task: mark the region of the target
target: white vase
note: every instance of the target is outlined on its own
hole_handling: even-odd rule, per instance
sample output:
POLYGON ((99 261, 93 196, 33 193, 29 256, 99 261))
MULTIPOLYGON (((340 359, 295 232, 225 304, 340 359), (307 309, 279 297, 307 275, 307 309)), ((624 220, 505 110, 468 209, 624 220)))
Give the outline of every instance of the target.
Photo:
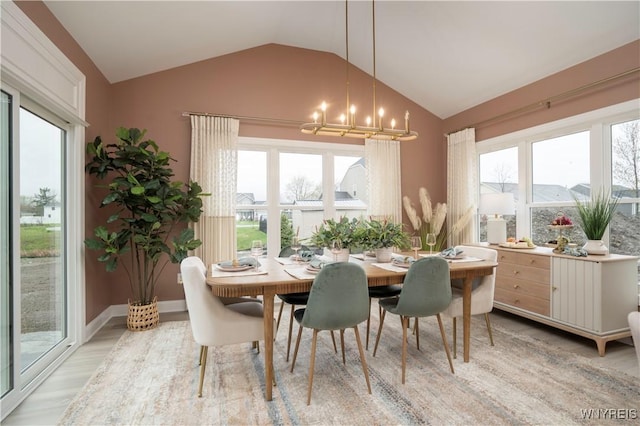
POLYGON ((334 260, 334 259, 338 262, 347 262, 349 261, 350 253, 350 249, 348 248, 344 248, 336 255, 332 252, 330 248, 329 248, 324 247, 324 256, 332 260, 334 260))
POLYGON ((587 240, 583 248, 588 254, 593 255, 606 255, 610 252, 602 240, 587 240))
POLYGON ((391 262, 392 258, 392 254, 393 252, 392 248, 377 248, 379 249, 375 249, 376 261, 382 263, 387 263, 391 262))

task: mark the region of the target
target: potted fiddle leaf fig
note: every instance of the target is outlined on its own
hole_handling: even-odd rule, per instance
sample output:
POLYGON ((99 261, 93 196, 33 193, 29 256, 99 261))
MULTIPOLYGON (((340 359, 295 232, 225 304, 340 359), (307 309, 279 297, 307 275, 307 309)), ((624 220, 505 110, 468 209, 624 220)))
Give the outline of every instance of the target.
POLYGON ((197 182, 184 183, 174 180, 170 162, 175 161, 168 152, 161 151, 153 140, 145 139, 146 130, 120 127, 116 134, 118 139, 116 143, 104 144, 100 136, 86 145, 86 152, 91 157, 85 168, 88 174, 105 183, 101 186, 108 190, 99 207, 112 208, 113 212, 103 224, 94 229, 95 238, 86 238, 85 243, 88 248, 100 252, 98 260, 105 263, 106 271, 112 272, 122 265, 128 277, 132 298, 129 302, 128 328, 132 330, 142 330, 155 327, 159 321, 155 291, 162 272, 168 263, 178 263, 186 257, 189 251, 201 246, 201 241, 194 238, 194 231, 186 226, 190 222, 197 222, 202 212, 202 191, 197 182))
POLYGON ((598 192, 593 194, 590 200, 582 201, 574 197, 578 214, 578 220, 588 240, 583 249, 589 254, 595 254, 604 255, 608 253, 608 249, 602 240, 607 227, 613 218, 618 202, 618 198, 611 198, 609 193, 598 192))

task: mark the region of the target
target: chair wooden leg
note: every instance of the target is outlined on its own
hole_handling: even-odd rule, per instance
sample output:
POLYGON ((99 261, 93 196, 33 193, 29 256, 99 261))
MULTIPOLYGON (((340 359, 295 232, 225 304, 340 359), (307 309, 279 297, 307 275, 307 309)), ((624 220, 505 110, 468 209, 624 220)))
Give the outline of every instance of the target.
POLYGON ((383 310, 381 315, 380 317, 380 321, 375 344, 373 355, 375 357, 380 338, 383 325, 386 314, 386 310, 383 310))
POLYGON ((366 362, 364 350, 363 350, 359 333, 358 327, 355 325, 354 330, 359 352, 362 366, 369 394, 371 394, 371 388, 370 383, 367 363, 366 362))
POLYGON ((314 328, 310 358, 309 377, 308 390, 307 405, 310 405, 312 389, 313 380, 315 363, 315 359, 317 340, 318 330, 314 328))
POLYGON ((335 331, 331 330, 331 336, 333 344, 334 350, 334 351, 336 354, 338 353, 337 348, 334 332, 335 331))
POLYGON ((298 333, 295 347, 293 357, 292 363, 290 371, 293 372, 296 360, 300 342, 303 328, 300 324, 298 333))
POLYGON ((199 384, 198 393, 198 397, 202 397, 202 391, 204 378, 206 367, 206 362, 208 350, 208 346, 202 346, 201 349, 201 358, 200 373, 199 384))
POLYGON ((343 365, 346 365, 345 351, 344 340, 344 329, 341 329, 340 332, 341 349, 342 355, 343 365))
POLYGON ((453 337, 453 358, 456 359, 457 357, 457 324, 456 317, 453 317, 453 324, 452 322, 453 329, 452 333, 453 337))
POLYGON ((255 347, 257 351, 258 354, 260 354, 260 348, 259 341, 255 341, 254 344, 255 342, 255 347))
POLYGON ((287 344, 287 351, 286 360, 288 363, 289 359, 290 350, 292 335, 292 331, 294 319, 294 315, 295 305, 291 305, 290 317, 287 344))
POLYGON ((487 327, 488 332, 491 346, 494 346, 494 343, 492 334, 492 330, 488 313, 485 313, 485 320, 487 327))
POLYGON ((370 321, 371 311, 370 313, 371 307, 371 298, 369 298, 369 314, 367 319, 366 330, 366 343, 365 345, 367 351, 368 349, 369 340, 370 328, 370 321))
POLYGON ((278 331, 280 322, 282 315, 283 310, 285 302, 283 301, 281 301, 278 315, 276 323, 276 326, 274 334, 274 342, 276 337, 278 331))
POLYGON ((440 314, 436 314, 437 318, 444 346, 450 367, 452 373, 456 374, 455 373, 449 348, 446 338, 444 329, 440 314))
MULTIPOLYGON (((416 336, 416 339, 417 349, 420 350, 419 341, 419 324, 417 316, 415 319, 414 330, 414 332, 416 336)), ((410 324, 410 321, 409 322, 410 324)), ((409 327, 409 324, 408 325, 409 327)))
POLYGON ((408 337, 407 334, 407 330, 409 326, 409 317, 401 317, 403 334, 402 343, 402 384, 405 384, 406 357, 407 349, 407 341, 408 337))

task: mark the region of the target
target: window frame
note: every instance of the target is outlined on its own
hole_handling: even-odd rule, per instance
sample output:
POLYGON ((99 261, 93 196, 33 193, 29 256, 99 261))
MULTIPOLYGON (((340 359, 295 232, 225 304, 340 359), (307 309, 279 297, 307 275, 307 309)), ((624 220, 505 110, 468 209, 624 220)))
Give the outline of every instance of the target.
MULTIPOLYGON (((286 153, 321 155, 323 174, 322 183, 324 219, 336 218, 337 211, 335 203, 334 183, 334 157, 344 156, 365 157, 365 145, 302 141, 239 136, 237 149, 245 151, 261 151, 266 152, 267 170, 267 191, 266 204, 258 207, 251 205, 237 204, 235 208, 245 210, 267 210, 267 217, 280 217, 281 210, 297 210, 316 209, 316 207, 308 207, 290 204, 281 204, 279 197, 280 187, 279 172, 280 168, 279 153, 286 153)), ((280 221, 267 221, 267 253, 278 253, 280 249, 280 221)))
MULTIPOLYGON (((517 235, 531 235, 531 209, 539 207, 553 207, 560 208, 574 204, 565 202, 532 202, 532 183, 533 179, 532 164, 532 144, 544 140, 582 131, 589 131, 590 136, 590 184, 592 188, 603 188, 610 191, 612 184, 612 154, 611 125, 640 118, 640 98, 607 107, 515 132, 478 142, 476 146, 476 159, 478 166, 478 195, 480 190, 479 167, 480 156, 491 152, 514 147, 518 147, 518 190, 519 196, 516 205, 517 235)), ((609 240, 609 229, 604 235, 605 245, 609 240)))

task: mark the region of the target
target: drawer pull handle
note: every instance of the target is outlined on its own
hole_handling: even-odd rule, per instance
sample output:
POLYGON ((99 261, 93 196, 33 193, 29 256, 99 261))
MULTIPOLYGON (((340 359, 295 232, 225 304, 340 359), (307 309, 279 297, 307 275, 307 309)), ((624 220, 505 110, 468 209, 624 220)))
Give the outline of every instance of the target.
POLYGON ((520 303, 520 300, 519 299, 515 299, 514 302, 516 304, 520 303))
POLYGON ((514 289, 516 289, 520 288, 520 286, 516 284, 516 285, 513 286, 514 289))
POLYGON ((519 271, 515 270, 513 272, 514 275, 518 275, 519 273, 519 271))
POLYGON ((554 286, 552 287, 553 291, 556 291, 558 289, 556 288, 558 287, 554 286))
POLYGON ((530 262, 530 264, 534 264, 535 263, 535 259, 531 259, 530 262))

